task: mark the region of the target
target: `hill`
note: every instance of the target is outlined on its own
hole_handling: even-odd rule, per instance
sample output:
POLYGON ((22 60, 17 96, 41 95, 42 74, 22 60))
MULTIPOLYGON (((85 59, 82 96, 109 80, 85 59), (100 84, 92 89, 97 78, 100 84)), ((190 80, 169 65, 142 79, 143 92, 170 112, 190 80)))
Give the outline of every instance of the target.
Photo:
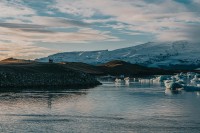
POLYGON ((162 75, 171 74, 175 73, 175 71, 171 71, 162 69, 154 68, 150 68, 143 66, 135 64, 133 64, 126 62, 118 60, 113 60, 115 61, 111 61, 104 64, 96 65, 92 65, 84 63, 76 62, 72 62, 60 63, 67 68, 69 68, 78 71, 94 75, 100 75, 98 76, 105 75, 109 75, 118 76, 123 75, 132 77, 139 76, 156 75, 162 75))
POLYGON ((20 64, 25 63, 23 64, 29 63, 33 63, 36 61, 31 60, 17 59, 10 57, 12 58, 8 58, 0 61, 0 64, 20 64))
POLYGON ((90 74, 95 75, 104 75, 105 73, 98 67, 97 66, 84 63, 78 62, 66 62, 64 66, 71 69, 78 71, 79 71, 90 74))
POLYGON ((98 66, 104 73, 111 75, 118 75, 135 76, 140 76, 157 75, 161 75, 172 74, 176 72, 174 71, 170 71, 162 69, 154 68, 150 68, 143 66, 135 64, 133 64, 126 62, 118 60, 114 60, 116 61, 112 61, 98 66))
MULTIPOLYGON (((96 79, 95 77, 85 73, 83 71, 79 71, 72 69, 69 68, 62 64, 50 63, 39 63, 35 62, 29 63, 10 63, 10 58, 7 64, 5 59, 2 64, 1 62, 0 65, 0 87, 32 87, 49 86, 53 86, 74 87, 92 87, 100 84, 96 79)), ((13 61, 15 60, 16 61, 18 59, 12 59, 13 61)))

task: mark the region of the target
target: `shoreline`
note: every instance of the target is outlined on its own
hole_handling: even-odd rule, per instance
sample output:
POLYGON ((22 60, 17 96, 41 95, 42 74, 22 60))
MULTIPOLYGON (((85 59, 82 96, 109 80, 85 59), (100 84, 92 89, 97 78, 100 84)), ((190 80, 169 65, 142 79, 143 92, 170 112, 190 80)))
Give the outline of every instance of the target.
POLYGON ((65 87, 69 88, 72 87, 76 87, 76 88, 80 86, 81 88, 88 87, 94 87, 101 84, 96 78, 95 76, 79 71, 74 70, 66 67, 65 66, 60 64, 42 63, 35 63, 31 64, 2 64, 0 66, 0 90, 3 88, 24 88, 31 87, 29 88, 40 87, 65 87))

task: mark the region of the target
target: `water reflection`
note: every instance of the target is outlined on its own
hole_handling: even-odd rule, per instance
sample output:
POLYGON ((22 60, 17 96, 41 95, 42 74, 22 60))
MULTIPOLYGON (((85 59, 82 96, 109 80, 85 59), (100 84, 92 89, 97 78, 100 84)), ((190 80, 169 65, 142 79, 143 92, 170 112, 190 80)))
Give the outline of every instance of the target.
POLYGON ((166 90, 163 84, 154 83, 149 80, 136 80, 130 82, 129 85, 123 84, 115 85, 113 81, 104 81, 102 86, 90 89, 83 89, 61 90, 58 89, 49 91, 30 90, 23 90, 19 92, 6 92, 0 93, 0 132, 5 132, 7 131, 14 132, 86 132, 145 132, 198 132, 200 129, 199 122, 200 124, 200 108, 199 104, 200 100, 199 96, 200 92, 181 92, 176 95, 173 92, 166 90))
POLYGON ((51 109, 52 105, 53 95, 51 93, 48 97, 48 108, 51 109))
POLYGON ((178 90, 173 90, 166 88, 165 90, 165 94, 168 95, 174 95, 181 94, 183 92, 178 90))
POLYGON ((200 92, 195 93, 198 95, 196 96, 200 96, 200 92))
POLYGON ((87 96, 87 89, 85 90, 76 90, 58 91, 54 91, 56 90, 50 91, 34 91, 34 89, 30 89, 32 90, 17 92, 4 92, 0 93, 0 106, 1 106, 0 110, 0 114, 9 113, 7 114, 18 113, 39 113, 43 112, 44 113, 48 113, 50 109, 51 110, 56 110, 57 105, 59 105, 62 109, 62 106, 60 106, 61 103, 66 102, 66 103, 70 101, 78 101, 80 98, 85 96, 86 94, 87 96))

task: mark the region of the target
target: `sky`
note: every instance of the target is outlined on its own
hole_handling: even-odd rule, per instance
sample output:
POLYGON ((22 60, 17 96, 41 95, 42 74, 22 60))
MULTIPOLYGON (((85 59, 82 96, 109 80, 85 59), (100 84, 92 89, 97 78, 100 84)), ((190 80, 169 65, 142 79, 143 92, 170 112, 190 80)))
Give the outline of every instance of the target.
POLYGON ((186 40, 196 42, 200 42, 200 0, 0 0, 0 59, 11 57, 19 58, 32 59, 43 57, 52 54, 60 52, 79 51, 104 50, 106 49, 111 50, 140 44, 148 42, 160 42, 186 40))

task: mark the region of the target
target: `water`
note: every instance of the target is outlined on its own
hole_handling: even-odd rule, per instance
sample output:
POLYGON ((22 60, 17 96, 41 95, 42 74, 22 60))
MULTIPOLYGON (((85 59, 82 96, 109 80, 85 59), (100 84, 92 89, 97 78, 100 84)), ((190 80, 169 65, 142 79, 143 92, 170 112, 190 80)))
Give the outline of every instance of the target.
POLYGON ((125 133, 130 132, 146 132, 150 133, 152 132, 167 133, 178 132, 195 133, 200 132, 200 99, 199 92, 182 92, 178 94, 172 94, 168 92, 165 95, 165 89, 162 85, 145 82, 136 82, 129 85, 114 84, 113 82, 104 82, 102 86, 90 89, 61 91, 34 91, 10 92, 0 93, 0 132, 17 132, 21 133, 34 132, 38 133, 41 132, 69 132, 98 133, 114 132, 118 133, 123 132, 125 133))

